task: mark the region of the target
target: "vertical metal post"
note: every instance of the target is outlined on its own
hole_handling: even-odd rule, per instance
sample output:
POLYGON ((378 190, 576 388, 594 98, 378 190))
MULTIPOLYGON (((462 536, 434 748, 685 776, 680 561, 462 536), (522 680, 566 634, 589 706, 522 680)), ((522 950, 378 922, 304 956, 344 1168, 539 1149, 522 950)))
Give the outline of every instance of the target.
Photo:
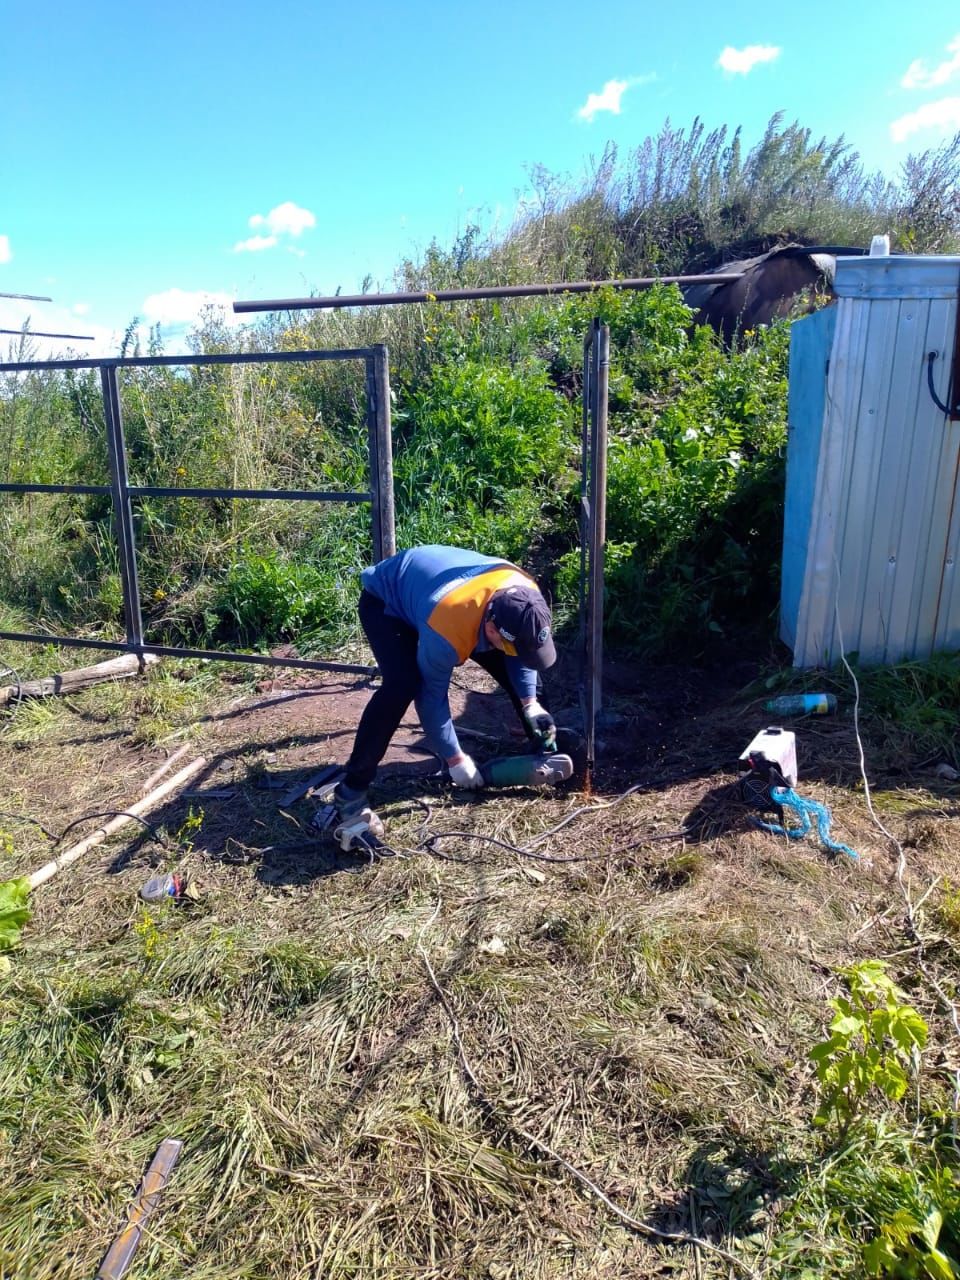
POLYGON ((593 350, 591 457, 591 507, 590 590, 592 635, 590 641, 590 665, 588 673, 590 682, 591 726, 588 761, 591 768, 595 759, 595 723, 601 709, 602 694, 604 601, 604 577, 606 526, 607 448, 607 429, 609 366, 609 327, 595 320, 593 350))
POLYGON ((579 534, 580 542, 579 606, 578 647, 580 658, 580 702, 589 753, 592 759, 593 728, 587 700, 588 670, 588 656, 587 637, 592 631, 589 620, 590 603, 588 589, 589 548, 590 542, 590 468, 591 458, 590 435, 592 388, 592 352, 593 335, 592 328, 584 338, 583 354, 579 534))
POLYGON ((388 349, 385 344, 378 344, 373 347, 374 355, 366 360, 366 384, 368 411, 368 431, 374 558, 379 561, 395 554, 396 547, 388 349))
POLYGON ((609 370, 609 328, 596 319, 584 340, 580 537, 581 541, 580 603, 581 696, 588 766, 595 764, 596 720, 601 708, 602 694, 604 564, 606 504, 607 433, 607 413, 609 370))
POLYGON ((101 377, 115 523, 117 534, 124 608, 127 647, 136 652, 142 650, 143 633, 136 559, 136 552, 125 445, 122 421, 117 366, 104 364, 101 368, 101 377))

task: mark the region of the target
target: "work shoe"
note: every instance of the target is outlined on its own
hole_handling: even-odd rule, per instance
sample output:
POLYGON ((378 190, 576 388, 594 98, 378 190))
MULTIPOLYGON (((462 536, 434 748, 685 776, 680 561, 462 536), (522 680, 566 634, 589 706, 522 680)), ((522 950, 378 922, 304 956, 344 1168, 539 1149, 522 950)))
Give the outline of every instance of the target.
POLYGON ((337 812, 340 822, 350 822, 362 811, 368 807, 367 788, 354 789, 348 786, 344 781, 340 781, 334 789, 332 800, 337 812))
POLYGON ((370 807, 365 807, 350 817, 341 819, 334 831, 334 838, 344 852, 359 849, 373 850, 378 847, 384 834, 383 823, 370 807))

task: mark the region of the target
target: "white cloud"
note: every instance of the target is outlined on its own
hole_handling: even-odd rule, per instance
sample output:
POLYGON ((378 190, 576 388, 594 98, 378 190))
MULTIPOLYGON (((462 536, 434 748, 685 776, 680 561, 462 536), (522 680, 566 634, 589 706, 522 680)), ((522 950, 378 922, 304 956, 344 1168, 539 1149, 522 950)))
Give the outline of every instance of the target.
POLYGON ((172 288, 163 292, 150 295, 144 299, 142 307, 143 316, 149 323, 177 327, 189 326, 196 322, 205 308, 210 306, 221 307, 226 311, 228 321, 233 321, 232 296, 222 292, 196 291, 185 291, 178 288, 172 288))
POLYGON ((72 314, 79 316, 85 316, 90 310, 90 304, 82 302, 74 303, 71 308, 72 314))
POLYGON ((12 259, 12 252, 8 235, 0 235, 0 264, 8 262, 12 259))
POLYGON ((648 84, 656 80, 656 73, 647 73, 642 75, 630 77, 625 80, 609 80, 604 86, 601 92, 589 94, 586 103, 577 111, 577 116, 591 122, 599 111, 608 111, 614 114, 620 114, 623 95, 629 89, 648 84))
POLYGON ((901 80, 902 87, 909 89, 926 89, 939 87, 947 83, 960 73, 960 33, 945 48, 951 56, 932 69, 928 69, 923 59, 917 59, 912 62, 901 80))
POLYGON ((234 245, 233 252, 253 252, 262 251, 274 247, 277 243, 277 237, 273 235, 265 236, 256 235, 234 245))
POLYGON ((310 210, 297 206, 294 202, 287 201, 273 208, 267 215, 255 214, 249 220, 249 226, 253 229, 266 226, 273 236, 286 235, 297 237, 305 230, 316 226, 316 217, 310 210))
POLYGON ((782 51, 780 47, 764 45, 750 45, 738 50, 731 46, 726 46, 718 57, 716 65, 729 74, 748 74, 756 65, 776 60, 782 51))
POLYGON ((953 96, 926 104, 915 111, 898 118, 890 123, 890 136, 894 142, 902 142, 914 133, 927 129, 934 129, 943 133, 960 128, 960 97, 953 96))
POLYGON ((586 102, 577 113, 579 117, 591 122, 599 111, 608 111, 614 114, 621 114, 621 100, 623 95, 630 86, 629 80, 611 80, 606 82, 600 93, 589 93, 586 102))

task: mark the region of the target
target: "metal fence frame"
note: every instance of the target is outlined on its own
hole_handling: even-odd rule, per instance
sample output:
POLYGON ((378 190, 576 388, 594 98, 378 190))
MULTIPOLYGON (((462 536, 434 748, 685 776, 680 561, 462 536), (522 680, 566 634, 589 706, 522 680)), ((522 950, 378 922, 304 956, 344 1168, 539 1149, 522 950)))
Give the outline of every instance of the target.
POLYGON ((601 708, 603 656, 604 585, 604 558, 606 535, 607 435, 610 340, 610 327, 595 318, 584 340, 581 458, 580 537, 581 559, 579 597, 581 668, 580 685, 588 767, 593 767, 596 755, 596 721, 601 708))
POLYGON ((377 669, 355 664, 150 644, 144 640, 138 578, 132 500, 141 497, 217 498, 360 503, 371 503, 374 558, 378 561, 396 553, 395 536, 388 349, 383 343, 364 348, 191 356, 163 356, 0 363, 0 373, 34 372, 43 370, 100 369, 110 473, 110 485, 14 483, 0 482, 0 493, 111 494, 119 555, 126 639, 122 642, 66 636, 0 631, 0 639, 133 653, 368 674, 377 669), (285 363, 328 360, 361 360, 365 361, 370 490, 357 492, 219 488, 130 485, 117 372, 123 368, 233 364, 285 363))

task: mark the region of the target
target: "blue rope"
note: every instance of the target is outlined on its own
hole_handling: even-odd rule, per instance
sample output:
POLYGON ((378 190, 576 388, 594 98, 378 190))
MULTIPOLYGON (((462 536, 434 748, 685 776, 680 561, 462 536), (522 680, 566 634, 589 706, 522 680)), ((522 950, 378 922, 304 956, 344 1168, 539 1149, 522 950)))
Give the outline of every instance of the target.
POLYGON ((791 787, 772 787, 770 793, 774 802, 782 807, 793 809, 801 825, 789 828, 755 818, 756 825, 773 834, 785 836, 792 839, 800 839, 811 831, 814 821, 821 842, 828 850, 845 854, 855 861, 859 861, 859 855, 851 848, 845 844, 834 841, 829 835, 831 819, 828 807, 816 801, 801 798, 791 787))

